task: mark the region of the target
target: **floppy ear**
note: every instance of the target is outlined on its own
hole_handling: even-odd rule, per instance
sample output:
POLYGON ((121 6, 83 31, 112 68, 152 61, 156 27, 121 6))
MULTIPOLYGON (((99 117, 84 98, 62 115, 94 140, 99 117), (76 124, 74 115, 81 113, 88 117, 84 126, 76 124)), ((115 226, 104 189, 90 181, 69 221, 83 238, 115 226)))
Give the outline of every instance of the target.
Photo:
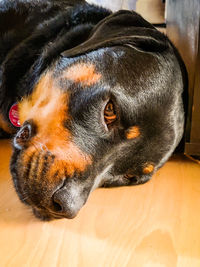
POLYGON ((87 40, 79 45, 71 49, 64 51, 61 55, 64 57, 72 57, 80 55, 100 48, 113 46, 117 46, 121 45, 130 46, 139 50, 150 52, 161 52, 169 47, 169 42, 166 36, 161 33, 157 30, 149 23, 145 20, 138 14, 132 11, 121 10, 107 17, 99 22, 93 29, 87 40))

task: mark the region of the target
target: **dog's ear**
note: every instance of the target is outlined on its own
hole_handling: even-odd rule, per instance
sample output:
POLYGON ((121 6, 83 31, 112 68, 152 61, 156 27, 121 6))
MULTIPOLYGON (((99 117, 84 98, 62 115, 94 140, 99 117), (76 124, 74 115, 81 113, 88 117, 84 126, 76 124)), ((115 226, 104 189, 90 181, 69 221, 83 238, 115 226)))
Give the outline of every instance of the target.
POLYGON ((90 34, 87 40, 75 47, 71 49, 64 51, 61 55, 64 57, 72 57, 87 53, 104 47, 119 46, 129 46, 142 51, 149 52, 161 52, 169 47, 169 42, 166 36, 157 30, 149 23, 145 20, 138 14, 132 11, 122 10, 112 14, 99 22, 93 29, 90 34))

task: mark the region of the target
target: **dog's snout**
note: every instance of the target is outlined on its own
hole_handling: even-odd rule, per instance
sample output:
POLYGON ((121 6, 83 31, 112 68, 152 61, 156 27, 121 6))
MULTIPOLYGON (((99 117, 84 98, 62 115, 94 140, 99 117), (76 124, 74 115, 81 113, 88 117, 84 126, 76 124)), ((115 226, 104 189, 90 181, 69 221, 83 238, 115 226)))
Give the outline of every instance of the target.
POLYGON ((80 201, 78 201, 78 198, 80 198, 80 196, 77 196, 77 198, 73 199, 73 195, 69 193, 67 189, 65 188, 61 188, 54 193, 52 197, 52 205, 53 203, 52 209, 52 213, 58 216, 64 217, 70 219, 74 218, 77 214, 80 208, 79 205, 80 201))

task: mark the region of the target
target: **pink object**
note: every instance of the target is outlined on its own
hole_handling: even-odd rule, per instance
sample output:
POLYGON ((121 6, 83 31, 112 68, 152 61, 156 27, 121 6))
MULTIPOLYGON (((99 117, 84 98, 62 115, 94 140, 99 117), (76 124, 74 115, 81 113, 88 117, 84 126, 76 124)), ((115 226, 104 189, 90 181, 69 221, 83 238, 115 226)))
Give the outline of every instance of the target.
POLYGON ((10 121, 15 127, 19 127, 21 126, 20 124, 18 110, 18 104, 16 103, 12 105, 9 111, 9 117, 10 121))

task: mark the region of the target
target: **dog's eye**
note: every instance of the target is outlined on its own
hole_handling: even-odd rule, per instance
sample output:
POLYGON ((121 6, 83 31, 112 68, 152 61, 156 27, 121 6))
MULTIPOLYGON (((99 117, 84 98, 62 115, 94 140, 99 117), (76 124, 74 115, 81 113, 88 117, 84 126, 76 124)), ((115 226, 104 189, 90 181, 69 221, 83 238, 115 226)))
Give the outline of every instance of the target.
POLYGON ((116 111, 114 105, 112 101, 109 101, 106 106, 104 110, 104 116, 105 122, 109 127, 114 121, 118 120, 117 119, 116 111))

